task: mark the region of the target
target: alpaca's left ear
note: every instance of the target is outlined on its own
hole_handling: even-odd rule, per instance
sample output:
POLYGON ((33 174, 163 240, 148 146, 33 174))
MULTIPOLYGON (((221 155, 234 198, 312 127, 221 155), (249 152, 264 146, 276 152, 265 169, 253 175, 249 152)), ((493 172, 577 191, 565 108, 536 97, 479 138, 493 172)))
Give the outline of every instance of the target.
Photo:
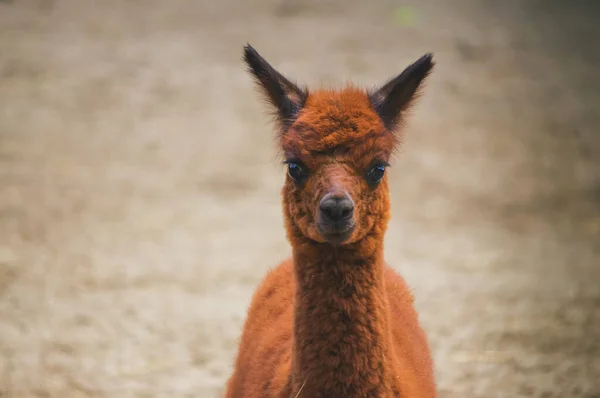
POLYGON ((394 131, 401 119, 402 115, 415 101, 418 96, 420 87, 425 78, 431 73, 434 65, 432 54, 428 53, 406 68, 401 74, 390 80, 378 90, 369 94, 372 105, 383 121, 388 130, 394 131))
POLYGON ((247 44, 244 49, 244 59, 251 73, 266 96, 270 104, 274 106, 276 112, 276 116, 281 128, 287 128, 296 119, 306 100, 308 94, 306 89, 301 89, 277 71, 263 58, 259 54, 253 47, 247 44))

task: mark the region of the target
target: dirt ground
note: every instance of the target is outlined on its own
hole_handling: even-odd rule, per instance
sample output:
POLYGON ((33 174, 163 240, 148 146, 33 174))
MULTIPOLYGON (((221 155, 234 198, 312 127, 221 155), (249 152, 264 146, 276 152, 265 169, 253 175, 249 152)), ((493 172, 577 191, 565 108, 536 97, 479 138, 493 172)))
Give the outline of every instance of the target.
POLYGON ((413 286, 421 319, 432 343, 440 397, 600 397, 600 74, 600 3, 592 1, 371 1, 184 1, 1 0, 0 4, 0 397, 220 397, 229 374, 250 295, 267 270, 291 252, 284 236, 279 195, 285 172, 276 155, 270 122, 241 61, 242 46, 248 41, 281 71, 308 85, 341 84, 350 79, 364 86, 381 83, 427 51, 434 51, 437 67, 407 128, 404 148, 391 169, 393 216, 386 242, 386 257, 413 286))

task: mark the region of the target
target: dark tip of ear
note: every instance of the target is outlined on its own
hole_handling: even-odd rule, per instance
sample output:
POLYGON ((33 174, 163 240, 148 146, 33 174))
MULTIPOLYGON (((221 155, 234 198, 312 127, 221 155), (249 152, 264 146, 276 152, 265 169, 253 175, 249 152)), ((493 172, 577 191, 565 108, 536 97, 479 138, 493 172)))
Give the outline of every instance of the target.
POLYGON ((267 63, 266 62, 260 55, 251 45, 247 43, 244 47, 244 61, 245 61, 247 65, 253 69, 261 64, 267 63))
POLYGON ((402 115, 414 102, 418 96, 420 87, 425 79, 431 72, 435 64, 432 53, 426 53, 413 63, 407 67, 401 74, 390 80, 379 89, 370 95, 371 101, 375 109, 382 119, 386 127, 390 130, 394 130, 398 123, 402 115))
POLYGON ((418 59, 418 60, 413 63, 413 65, 418 66, 425 67, 425 68, 430 70, 436 64, 433 60, 433 53, 425 53, 425 54, 418 59))
POLYGON ((419 83, 429 75, 432 71, 436 63, 433 60, 433 53, 427 53, 422 56, 405 70, 408 75, 412 75, 412 78, 418 80, 419 83))
POLYGON ((250 44, 246 44, 244 48, 244 60, 248 67, 250 72, 258 78, 263 75, 268 74, 270 66, 250 44))
POLYGON ((256 50, 250 45, 251 44, 247 42, 244 47, 245 52, 252 51, 256 52, 256 50))

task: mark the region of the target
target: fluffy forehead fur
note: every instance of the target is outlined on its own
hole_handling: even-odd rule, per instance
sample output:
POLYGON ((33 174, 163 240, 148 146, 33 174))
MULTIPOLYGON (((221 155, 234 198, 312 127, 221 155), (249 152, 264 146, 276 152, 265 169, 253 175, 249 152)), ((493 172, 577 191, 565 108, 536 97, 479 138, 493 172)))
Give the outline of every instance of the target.
POLYGON ((397 141, 396 136, 386 129, 380 117, 374 109, 368 95, 362 90, 351 86, 341 90, 321 90, 312 92, 307 96, 304 106, 289 129, 281 135, 280 144, 286 159, 292 159, 299 160, 307 164, 328 158, 337 161, 345 162, 352 161, 357 167, 366 168, 374 161, 383 162, 388 161, 397 141))

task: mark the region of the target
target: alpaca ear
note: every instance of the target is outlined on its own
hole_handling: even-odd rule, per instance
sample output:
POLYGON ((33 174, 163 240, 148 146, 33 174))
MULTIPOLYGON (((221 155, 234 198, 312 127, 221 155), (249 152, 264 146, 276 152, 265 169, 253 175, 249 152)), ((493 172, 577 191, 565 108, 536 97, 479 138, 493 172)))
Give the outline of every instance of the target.
POLYGON ((276 116, 282 127, 288 127, 295 120, 303 106, 308 95, 307 90, 300 88, 290 81, 277 71, 263 58, 259 54, 253 47, 247 44, 244 49, 244 60, 246 63, 249 71, 253 76, 270 103, 275 108, 276 116))
POLYGON ((421 84, 430 73, 434 65, 432 53, 427 53, 405 69, 402 73, 390 80, 380 88, 369 95, 372 105, 383 121, 388 130, 393 131, 397 126, 403 114, 414 103, 418 96, 421 84))

